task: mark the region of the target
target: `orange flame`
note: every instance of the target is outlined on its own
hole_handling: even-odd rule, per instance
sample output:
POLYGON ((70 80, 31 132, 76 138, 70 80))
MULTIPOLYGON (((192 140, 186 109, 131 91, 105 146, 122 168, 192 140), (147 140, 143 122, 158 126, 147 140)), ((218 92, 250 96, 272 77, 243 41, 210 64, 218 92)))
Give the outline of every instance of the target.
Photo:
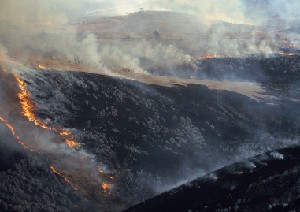
POLYGON ((206 59, 210 59, 215 58, 215 55, 211 54, 206 54, 202 55, 202 58, 206 59))
POLYGON ((46 67, 42 65, 38 65, 38 68, 44 70, 46 69, 46 67))
POLYGON ((66 144, 71 148, 77 148, 80 144, 77 142, 71 139, 65 139, 66 144))
POLYGON ((68 131, 67 131, 64 130, 60 132, 60 135, 63 136, 69 136, 71 133, 68 131))
POLYGON ((101 186, 104 191, 104 192, 108 192, 110 188, 111 189, 113 187, 112 184, 102 183, 102 185, 101 186))
POLYGON ((26 83, 18 77, 15 74, 14 76, 16 80, 17 80, 20 91, 18 94, 18 98, 19 98, 22 109, 22 113, 28 120, 32 122, 37 126, 39 126, 44 129, 49 129, 48 127, 36 118, 34 112, 33 114, 34 106, 30 100, 30 95, 28 91, 26 89, 26 83))
POLYGON ((17 141, 22 147, 27 148, 25 144, 15 132, 14 127, 10 124, 2 117, 0 115, 0 121, 2 121, 7 127, 11 132, 14 137, 17 141))
MULTIPOLYGON (((26 89, 26 83, 21 79, 18 76, 14 75, 15 78, 18 84, 20 91, 18 94, 18 96, 21 106, 22 110, 22 114, 30 121, 34 123, 37 126, 41 127, 41 128, 50 130, 57 133, 61 136, 65 137, 65 141, 69 148, 77 148, 80 144, 71 137, 71 132, 68 131, 49 127, 36 118, 34 111, 35 108, 33 103, 32 103, 30 98, 30 94, 26 89)), ((54 166, 50 166, 50 169, 56 174, 63 178, 67 183, 71 185, 73 189, 78 190, 69 179, 59 172, 54 166)), ((103 183, 101 186, 104 192, 108 192, 112 188, 112 184, 103 183)))
POLYGON ((50 166, 51 171, 52 171, 56 174, 58 175, 65 180, 65 182, 69 183, 71 185, 73 189, 78 190, 71 182, 68 178, 63 176, 61 173, 56 170, 54 166, 50 166))
POLYGON ((297 55, 293 53, 282 52, 281 54, 282 56, 291 57, 297 55))
MULTIPOLYGON (((41 128, 50 130, 56 132, 57 132, 62 136, 68 136, 72 134, 68 131, 64 130, 60 131, 56 129, 49 127, 36 118, 34 112, 34 106, 30 99, 30 95, 28 91, 26 89, 26 83, 21 79, 18 76, 14 75, 14 76, 17 81, 20 92, 19 91, 18 96, 22 109, 22 113, 28 120, 32 122, 37 126, 41 127, 41 128)), ((65 141, 69 148, 75 148, 79 146, 79 143, 72 139, 68 138, 65 141)))

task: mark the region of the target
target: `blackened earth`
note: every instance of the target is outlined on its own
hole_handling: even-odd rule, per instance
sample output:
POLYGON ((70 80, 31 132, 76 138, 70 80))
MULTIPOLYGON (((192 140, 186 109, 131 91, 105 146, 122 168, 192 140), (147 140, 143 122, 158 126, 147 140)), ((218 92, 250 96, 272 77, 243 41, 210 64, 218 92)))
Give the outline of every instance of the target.
MULTIPOLYGON (((259 101, 237 93, 223 90, 212 90, 203 85, 174 86, 170 88, 156 85, 148 85, 135 81, 92 74, 51 71, 34 71, 23 76, 36 106, 36 115, 50 126, 68 128, 86 151, 96 156, 98 162, 105 165, 114 176, 115 182, 112 193, 125 199, 132 205, 159 194, 189 180, 195 179, 207 173, 235 162, 269 151, 299 144, 300 122, 299 98, 300 94, 298 60, 293 60, 293 69, 287 68, 290 58, 280 59, 273 62, 266 59, 252 67, 254 79, 243 74, 244 79, 255 81, 259 78, 267 94, 276 98, 266 98, 259 101), (294 70, 286 79, 286 70, 294 70)), ((78 192, 73 190, 63 179, 50 171, 46 156, 13 149, 11 154, 1 159, 1 176, 3 176, 0 204, 2 208, 16 210, 29 209, 58 210, 72 210, 93 204, 78 192), (45 198, 33 198, 36 194, 45 195, 45 198), (15 186, 14 195, 7 194, 15 186), (32 185, 30 189, 25 186, 32 185)), ((242 175, 223 174, 224 181, 212 181, 208 187, 212 193, 219 193, 221 183, 234 177, 241 185, 248 174, 253 181, 245 181, 244 187, 226 202, 221 194, 228 195, 235 191, 222 190, 219 199, 209 205, 197 205, 193 208, 208 207, 212 209, 231 207, 244 195, 245 187, 256 182, 267 186, 278 181, 267 181, 272 176, 278 176, 285 180, 297 178, 297 167, 284 160, 274 159, 274 164, 282 163, 282 166, 272 165, 272 172, 263 176, 266 181, 259 181, 260 172, 247 171, 242 175)), ((232 62, 242 70, 247 69, 247 63, 225 59, 219 62, 230 67, 232 62)), ((198 198, 197 191, 189 192, 183 194, 193 200, 198 198)), ((288 207, 298 202, 296 193, 292 193, 288 207)), ((234 67, 225 74, 234 76, 238 73, 234 67)), ((209 190, 200 197, 204 200, 212 195, 209 190)), ((151 209, 152 199, 149 204, 142 206, 144 210, 151 209)), ((1 140, 5 138, 4 132, 8 133, 4 126, 1 132, 1 140)), ((167 206, 169 206, 168 198, 163 198, 167 206)), ((263 169, 270 171, 269 166, 262 166, 263 169)), ((257 203, 249 197, 252 206, 257 203)), ((181 204, 184 210, 190 205, 181 204)), ((282 184, 283 189, 289 189, 286 184, 282 184)), ((154 207, 159 208, 159 204, 155 202, 154 207)), ((220 76, 225 73, 221 69, 220 76)), ((255 163, 258 171, 260 166, 255 163)), ((261 209, 266 209, 264 204, 261 209)))
POLYGON ((139 204, 125 211, 127 211, 187 211, 300 211, 300 147, 295 147, 266 153, 244 161, 223 168, 191 182, 139 204))

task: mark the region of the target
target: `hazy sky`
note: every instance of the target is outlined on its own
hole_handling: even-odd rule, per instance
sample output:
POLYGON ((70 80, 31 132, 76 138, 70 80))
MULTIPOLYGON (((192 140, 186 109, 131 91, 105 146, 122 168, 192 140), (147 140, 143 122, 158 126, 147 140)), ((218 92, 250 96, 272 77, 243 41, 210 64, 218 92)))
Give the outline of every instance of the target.
POLYGON ((96 15, 105 16, 124 15, 139 11, 141 7, 145 10, 153 10, 170 11, 193 14, 208 20, 220 20, 235 23, 256 23, 264 19, 276 16, 280 16, 283 20, 298 19, 300 16, 300 0, 63 0, 65 1, 57 0, 0 0, 1 4, 0 13, 1 20, 7 18, 11 19, 14 15, 20 17, 20 20, 26 20, 30 19, 35 20, 44 18, 45 14, 49 15, 49 19, 57 19, 58 15, 63 14, 67 16, 71 15, 77 17, 92 16, 96 15))
POLYGON ((228 21, 236 21, 237 19, 241 21, 246 21, 244 16, 241 3, 240 5, 240 0, 180 0, 117 0, 119 1, 113 0, 108 1, 106 0, 95 0, 93 1, 99 4, 99 8, 90 10, 88 14, 110 15, 114 15, 119 14, 124 15, 129 13, 136 12, 140 10, 140 8, 144 8, 144 10, 151 10, 172 11, 177 12, 188 13, 202 16, 208 19, 220 19, 228 21))
POLYGON ((139 11, 140 8, 144 8, 144 10, 162 10, 194 14, 210 20, 221 20, 234 23, 239 22, 252 22, 271 17, 279 16, 286 20, 298 18, 300 14, 300 0, 78 0, 83 2, 80 4, 88 10, 87 15, 102 15, 106 16, 117 15, 126 15, 126 14, 139 11))

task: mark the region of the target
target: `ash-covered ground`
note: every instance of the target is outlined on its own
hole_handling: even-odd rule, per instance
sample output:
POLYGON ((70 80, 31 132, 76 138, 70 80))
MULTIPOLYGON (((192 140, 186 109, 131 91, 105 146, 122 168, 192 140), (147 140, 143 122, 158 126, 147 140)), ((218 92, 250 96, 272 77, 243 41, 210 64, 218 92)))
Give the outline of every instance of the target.
POLYGON ((299 159, 299 147, 292 147, 294 148, 283 149, 279 151, 268 152, 223 168, 191 182, 139 204, 125 211, 221 211, 299 211, 300 205, 299 176, 300 178, 299 159))
POLYGON ((293 1, 197 0, 153 1, 68 0, 64 1, 11 0, 1 3, 0 15, 0 211, 124 211, 161 211, 195 211, 299 210, 299 171, 300 37, 298 14, 299 2, 293 1))
MULTIPOLYGON (((69 152, 62 147, 60 154, 54 152, 61 147, 53 147, 53 151, 44 152, 42 147, 32 152, 19 146, 6 125, 1 124, 1 143, 3 152, 1 162, 1 207, 5 210, 45 210, 49 211, 84 210, 120 211, 161 193, 220 168, 262 153, 287 147, 299 145, 299 103, 299 58, 287 58, 261 59, 254 64, 279 63, 269 67, 260 65, 258 72, 265 77, 263 81, 250 80, 262 89, 251 91, 252 87, 248 88, 251 95, 223 87, 216 86, 210 81, 193 84, 165 86, 121 78, 101 75, 76 72, 64 72, 52 70, 31 70, 21 74, 34 105, 36 117, 51 128, 63 128, 72 133, 73 137, 80 145, 69 152), (93 169, 89 160, 80 161, 79 157, 92 157, 96 164, 103 168, 102 181, 109 183, 109 189, 104 188, 88 179, 94 179, 93 175, 85 175, 79 172, 89 172, 93 169), (54 162, 63 174, 54 173, 50 167, 54 162), (294 70, 290 68, 289 60, 293 60, 294 70), (253 96, 253 92, 261 92, 253 96)), ((269 159, 271 164, 283 163, 283 165, 261 166, 265 181, 260 180, 260 162, 255 163, 255 169, 244 173, 240 179, 231 180, 231 174, 222 176, 222 180, 242 184, 243 189, 250 183, 245 180, 249 177, 256 183, 263 186, 274 183, 270 177, 279 176, 279 179, 290 179, 290 172, 292 180, 299 179, 297 168, 298 158, 294 156, 293 163, 269 159)), ((203 205, 207 198, 213 198, 210 192, 217 193, 222 182, 217 181, 218 186, 207 187, 209 191, 199 198, 194 192, 183 193, 184 197, 200 203, 195 206, 181 204, 184 209, 214 209, 230 207, 244 196, 245 189, 234 194, 229 202, 219 197, 208 205, 203 205)), ((16 128, 16 133, 27 143, 48 140, 44 145, 49 145, 55 138, 52 134, 37 132, 33 134, 23 131, 32 131, 32 126, 26 126, 26 120, 16 122, 20 108, 14 106, 7 115, 16 128)), ((2 99, 8 103, 17 101, 18 88, 9 73, 1 72, 2 99)), ((270 199, 268 195, 260 197, 268 199, 268 203, 277 207, 284 203, 290 205, 300 197, 295 190, 286 201, 270 199)), ((140 211, 146 210, 151 211, 154 203, 156 210, 176 204, 163 199, 162 205, 158 202, 146 204, 141 207, 140 211)), ((239 64, 240 69, 245 69, 239 59, 224 59, 224 65, 239 64)), ((283 184, 279 189, 297 189, 298 184, 283 184)), ((172 200, 182 199, 180 191, 172 200)), ((229 195, 232 190, 224 189, 222 194, 229 195)), ((201 63, 218 63, 218 61, 207 60, 201 63)), ((239 206, 241 210, 250 208, 239 206)), ((214 71, 210 67, 206 71, 214 71)), ((262 210, 268 209, 263 205, 262 210)), ((233 74, 235 69, 229 70, 233 74)))

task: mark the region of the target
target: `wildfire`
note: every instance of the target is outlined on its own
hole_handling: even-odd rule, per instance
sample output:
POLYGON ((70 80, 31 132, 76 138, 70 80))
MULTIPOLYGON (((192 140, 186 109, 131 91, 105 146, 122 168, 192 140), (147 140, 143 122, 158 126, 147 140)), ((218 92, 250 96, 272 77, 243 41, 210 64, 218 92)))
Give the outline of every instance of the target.
POLYGON ((39 64, 38 67, 40 69, 45 70, 47 68, 44 66, 39 64))
POLYGON ((30 95, 28 91, 26 89, 26 83, 18 77, 15 74, 14 76, 16 80, 17 80, 20 91, 18 94, 18 98, 19 98, 22 109, 22 114, 26 117, 27 117, 29 121, 33 122, 36 126, 39 126, 44 129, 49 129, 48 127, 36 118, 34 112, 33 114, 34 106, 30 100, 30 95))
POLYGON ((293 53, 283 52, 281 53, 280 54, 287 57, 291 57, 297 55, 293 53))
POLYGON ((110 188, 111 189, 112 188, 112 184, 101 183, 103 184, 101 186, 104 191, 104 192, 108 192, 110 188))
MULTIPOLYGON (((41 127, 41 128, 50 130, 58 133, 62 136, 69 136, 72 134, 68 131, 64 130, 60 131, 54 128, 49 127, 36 118, 34 112, 34 106, 30 99, 30 95, 28 91, 26 89, 26 83, 21 79, 18 76, 14 75, 15 78, 18 84, 20 91, 18 94, 18 96, 22 109, 22 113, 28 120, 32 122, 37 126, 41 127)), ((72 139, 66 137, 65 141, 67 145, 71 148, 75 148, 79 146, 79 143, 72 139)))
POLYGON ((11 132, 14 137, 17 141, 22 147, 27 148, 25 144, 15 132, 14 127, 10 124, 2 117, 0 115, 0 121, 2 121, 7 127, 11 132))
MULTIPOLYGON (((40 127, 54 132, 61 136, 64 140, 66 144, 69 148, 76 149, 80 144, 79 142, 75 141, 70 131, 59 128, 55 128, 49 127, 45 124, 36 118, 35 114, 34 113, 35 107, 34 103, 31 102, 31 97, 29 92, 28 92, 26 87, 27 85, 23 80, 18 77, 19 76, 14 75, 15 78, 17 82, 19 90, 18 97, 21 107, 21 111, 22 113, 29 121, 34 123, 35 125, 40 127)), ((73 189, 78 190, 74 185, 69 178, 66 177, 61 173, 52 165, 53 166, 50 166, 51 171, 58 175, 62 178, 64 179, 64 181, 71 185, 73 189)), ((109 192, 109 189, 113 188, 112 184, 104 183, 100 185, 102 186, 101 187, 104 192, 109 192)), ((12 132, 13 134, 19 142, 20 143, 24 145, 19 138, 15 133, 13 127, 3 120, 1 118, 0 120, 4 121, 12 132)), ((101 172, 103 172, 102 169, 101 172)), ((99 172, 100 174, 100 169, 99 172)))
POLYGON ((56 174, 58 175, 65 180, 65 182, 69 183, 71 185, 73 189, 78 190, 71 182, 68 178, 63 176, 61 173, 56 170, 54 166, 50 166, 51 171, 52 171, 56 174))
POLYGON ((65 139, 66 144, 71 148, 75 148, 79 146, 80 144, 77 142, 71 139, 65 139))
POLYGON ((69 136, 71 133, 68 131, 67 131, 64 130, 60 132, 60 135, 63 136, 69 136))
POLYGON ((0 58, 0 62, 9 63, 20 66, 23 66, 23 64, 17 62, 10 59, 4 58, 0 58))
POLYGON ((211 54, 206 54, 202 55, 202 58, 206 59, 210 59, 215 58, 215 55, 211 54))

